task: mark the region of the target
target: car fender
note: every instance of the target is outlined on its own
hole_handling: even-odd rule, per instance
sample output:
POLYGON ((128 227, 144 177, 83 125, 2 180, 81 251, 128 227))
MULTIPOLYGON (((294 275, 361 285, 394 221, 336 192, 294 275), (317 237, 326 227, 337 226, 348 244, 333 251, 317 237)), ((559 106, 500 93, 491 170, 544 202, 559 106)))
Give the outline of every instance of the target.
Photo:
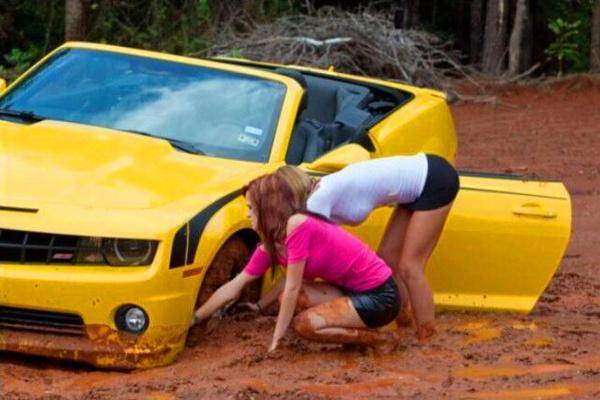
MULTIPOLYGON (((194 298, 207 271, 219 250, 231 237, 251 229, 250 222, 247 217, 247 207, 243 197, 241 189, 229 193, 216 200, 207 207, 200 211, 181 227, 175 234, 172 244, 169 269, 180 271, 182 279, 188 288, 188 293, 193 294, 194 298)), ((190 313, 194 304, 190 302, 190 313)))

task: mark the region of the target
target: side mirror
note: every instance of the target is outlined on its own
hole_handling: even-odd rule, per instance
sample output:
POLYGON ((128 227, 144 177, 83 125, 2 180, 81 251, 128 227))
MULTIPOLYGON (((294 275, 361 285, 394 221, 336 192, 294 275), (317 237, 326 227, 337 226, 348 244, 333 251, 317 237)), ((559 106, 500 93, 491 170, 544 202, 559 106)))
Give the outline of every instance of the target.
POLYGON ((6 81, 4 79, 0 78, 0 94, 2 94, 5 90, 7 87, 6 81))
POLYGON ((318 158, 314 161, 310 163, 305 163, 300 166, 306 169, 322 172, 335 172, 345 167, 350 164, 356 163, 362 161, 370 160, 370 153, 358 144, 347 144, 331 151, 318 158))

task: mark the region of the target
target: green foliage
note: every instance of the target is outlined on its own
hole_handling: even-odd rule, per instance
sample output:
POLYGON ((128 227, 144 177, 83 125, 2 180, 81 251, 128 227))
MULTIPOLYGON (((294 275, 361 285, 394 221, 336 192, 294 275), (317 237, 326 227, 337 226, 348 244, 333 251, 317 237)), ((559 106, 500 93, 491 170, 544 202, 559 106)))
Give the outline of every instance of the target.
POLYGON ((565 63, 570 66, 570 71, 581 71, 587 68, 589 45, 585 49, 586 42, 582 37, 581 31, 582 21, 578 21, 570 22, 566 21, 561 18, 557 18, 549 22, 548 27, 554 35, 555 39, 544 52, 550 60, 557 60, 559 68, 559 74, 562 75, 565 63))
POLYGON ((14 69, 17 74, 24 72, 38 56, 37 50, 33 49, 26 50, 22 50, 18 48, 13 48, 9 53, 4 55, 4 58, 9 65, 14 69))
POLYGON ((238 49, 232 49, 225 54, 226 57, 237 58, 244 58, 240 50, 238 49))
POLYGON ((540 11, 544 20, 548 22, 547 26, 552 35, 553 39, 545 49, 547 60, 552 61, 559 74, 565 72, 581 72, 589 69, 589 53, 591 45, 591 17, 594 0, 575 0, 571 1, 557 0, 545 0, 540 3, 540 11))

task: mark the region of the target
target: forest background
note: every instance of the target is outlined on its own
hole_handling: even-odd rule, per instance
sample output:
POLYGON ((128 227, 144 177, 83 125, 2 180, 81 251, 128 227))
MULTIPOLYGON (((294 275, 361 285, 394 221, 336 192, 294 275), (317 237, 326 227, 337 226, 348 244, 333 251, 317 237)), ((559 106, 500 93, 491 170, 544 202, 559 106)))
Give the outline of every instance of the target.
POLYGON ((378 1, 288 0, 3 0, 0 4, 0 77, 12 80, 50 50, 69 40, 82 40, 162 51, 176 54, 200 56, 229 55, 279 62, 294 62, 323 66, 332 65, 338 70, 438 86, 435 81, 419 81, 417 71, 424 63, 415 63, 410 71, 389 65, 390 32, 395 35, 392 47, 401 46, 410 37, 417 50, 433 45, 437 53, 444 52, 444 57, 431 57, 431 52, 424 54, 429 66, 452 76, 463 74, 500 78, 559 75, 600 70, 600 0, 382 0, 378 1), (419 32, 429 35, 420 43, 414 36, 398 36, 396 32, 419 32), (369 40, 370 35, 382 26, 387 27, 388 34, 369 40), (291 50, 307 52, 308 58, 289 59, 291 50), (296 43, 296 47, 280 47, 278 52, 270 51, 278 42, 296 43), (351 55, 345 58, 335 57, 332 48, 351 55), (361 32, 348 30, 352 21, 361 26, 361 32), (361 53, 361 43, 376 48, 361 53), (363 35, 360 42, 355 35, 363 35))

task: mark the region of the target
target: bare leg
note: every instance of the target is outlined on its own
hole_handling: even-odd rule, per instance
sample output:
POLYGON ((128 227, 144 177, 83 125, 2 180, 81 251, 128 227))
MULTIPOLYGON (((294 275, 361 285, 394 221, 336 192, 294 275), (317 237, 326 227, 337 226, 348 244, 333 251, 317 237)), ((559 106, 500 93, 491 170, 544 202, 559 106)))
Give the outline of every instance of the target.
POLYGON ((332 285, 326 283, 308 282, 303 282, 297 303, 297 312, 303 311, 314 306, 345 296, 340 289, 332 285))
POLYGON ((413 212, 400 206, 397 206, 390 217, 377 252, 380 257, 392 268, 397 285, 400 293, 402 307, 396 319, 397 326, 409 326, 411 321, 410 312, 409 295, 406 285, 403 281, 398 266, 400 256, 409 222, 413 212))
POLYGON ((452 204, 434 210, 422 211, 415 211, 410 219, 402 249, 398 266, 400 274, 408 289, 417 326, 417 333, 420 339, 424 339, 435 332, 433 323, 434 319, 434 306, 432 293, 424 273, 425 265, 437 243, 452 204))
POLYGON ((357 313, 348 297, 344 296, 333 300, 317 305, 306 310, 295 317, 293 321, 293 325, 298 334, 304 338, 320 342, 335 343, 353 343, 371 346, 377 346, 391 342, 395 343, 397 339, 395 334, 391 332, 381 332, 374 329, 367 328, 357 313))
MULTIPOLYGON (((308 282, 304 281, 302 285, 298 298, 295 313, 296 314, 316 305, 344 296, 341 290, 335 286, 327 283, 315 282, 308 282)), ((281 305, 283 293, 279 294, 279 303, 281 305)))

